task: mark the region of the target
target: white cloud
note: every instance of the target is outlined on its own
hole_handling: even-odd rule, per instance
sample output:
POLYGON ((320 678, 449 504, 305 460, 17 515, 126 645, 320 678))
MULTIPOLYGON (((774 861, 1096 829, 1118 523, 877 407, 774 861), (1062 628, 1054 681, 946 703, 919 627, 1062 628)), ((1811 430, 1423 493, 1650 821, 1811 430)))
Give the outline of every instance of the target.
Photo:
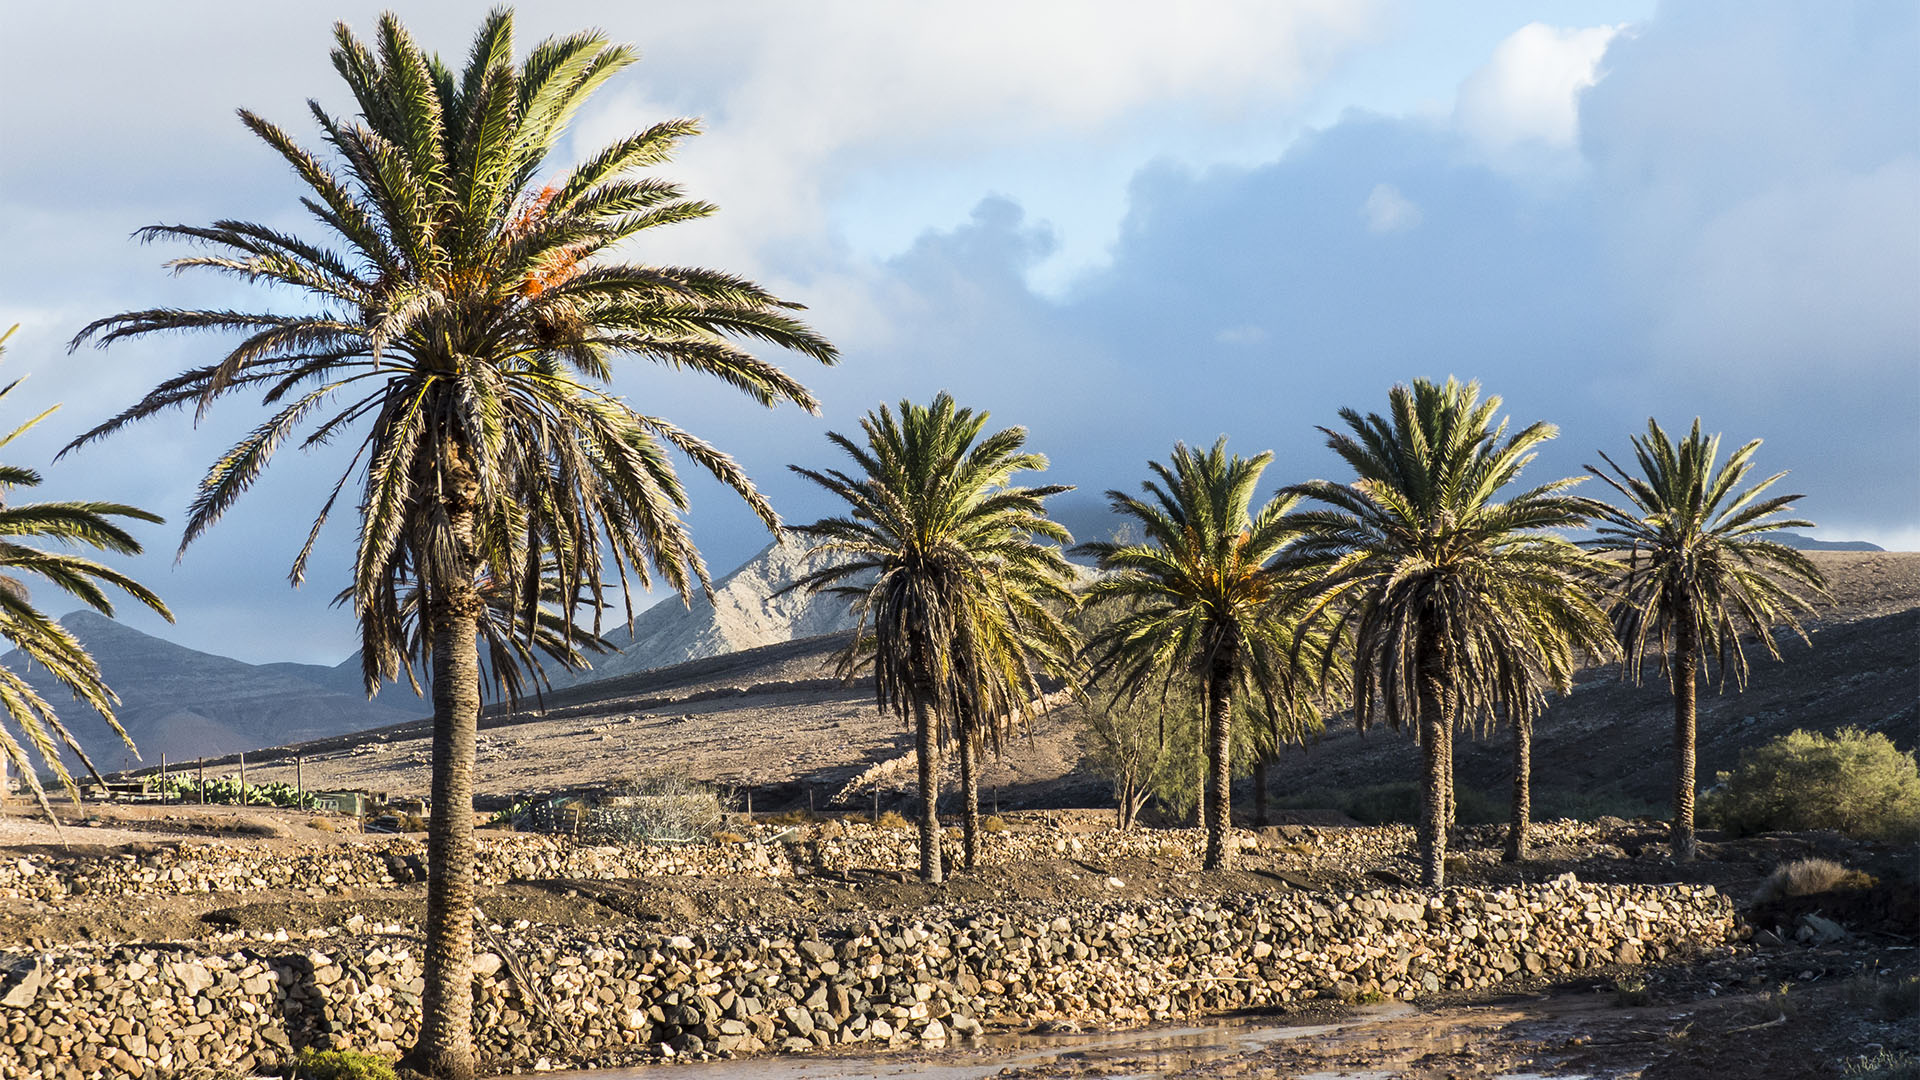
MULTIPOLYGON (((698 6, 651 18, 645 29, 673 49, 651 51, 637 78, 608 89, 603 106, 580 121, 580 145, 593 146, 669 113, 703 111, 711 134, 688 144, 672 172, 726 212, 698 231, 701 256, 766 255, 769 246, 799 247, 802 260, 834 255, 827 207, 866 172, 908 159, 918 168, 976 173, 981 179, 961 202, 967 206, 1035 154, 1071 171, 1079 158, 1057 153, 1066 144, 1098 145, 1144 124, 1152 134, 1113 175, 1126 176, 1149 156, 1199 129, 1228 128, 1295 99, 1369 32, 1377 4, 1322 0, 1277 5, 1260 0, 1210 0, 1170 9, 1158 3, 1070 0, 1042 5, 1004 0, 891 7, 883 20, 868 3, 847 0, 819 5, 764 4, 748 19, 717 20, 698 6)), ((890 202, 926 202, 910 187, 887 192, 890 202)))
POLYGON ((1489 150, 1502 151, 1530 141, 1558 148, 1573 147, 1578 135, 1578 109, 1580 93, 1598 82, 1600 61, 1621 27, 1559 28, 1537 22, 1528 24, 1499 43, 1488 63, 1462 83, 1455 106, 1454 122, 1489 150))
POLYGON ((1376 234, 1384 234, 1408 230, 1418 226, 1424 217, 1420 208, 1409 200, 1392 184, 1379 183, 1371 191, 1359 210, 1369 232, 1376 234))

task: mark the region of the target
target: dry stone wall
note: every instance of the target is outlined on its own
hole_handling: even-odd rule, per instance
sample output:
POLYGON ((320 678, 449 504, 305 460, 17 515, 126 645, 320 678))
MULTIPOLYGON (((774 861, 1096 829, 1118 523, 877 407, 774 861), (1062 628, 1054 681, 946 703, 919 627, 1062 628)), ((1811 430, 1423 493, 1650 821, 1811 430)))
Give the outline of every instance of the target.
MULTIPOLYGON (((610 1065, 651 1057, 806 1050, 841 1045, 936 1045, 979 1032, 983 1023, 1057 1020, 1128 1024, 1337 996, 1381 995, 1409 999, 1444 990, 1492 986, 1514 976, 1665 959, 1723 943, 1735 929, 1732 907, 1710 887, 1597 886, 1565 877, 1544 885, 1500 890, 1376 891, 1353 894, 1292 893, 1217 903, 1095 904, 1033 917, 984 911, 864 925, 804 938, 756 928, 716 937, 501 927, 480 936, 475 992, 479 1047, 495 1067, 610 1065)), ((0 989, 0 1076, 67 1080, 270 1066, 307 1046, 395 1053, 417 1030, 422 983, 414 939, 391 935, 328 940, 323 951, 301 946, 213 953, 198 945, 106 947, 37 954, 18 962, 0 989)))
MULTIPOLYGON (((416 837, 397 837, 291 851, 241 850, 191 842, 144 855, 65 857, 40 853, 0 858, 0 897, 53 900, 75 895, 128 896, 297 889, 320 893, 386 887, 424 879, 425 844, 416 837)), ((740 843, 616 846, 580 844, 567 838, 481 831, 476 872, 483 883, 563 879, 601 880, 656 876, 742 875, 777 878, 823 869, 867 868, 911 872, 919 866, 916 832, 838 821, 797 827, 760 824, 740 829, 740 843)), ((1061 857, 1103 861, 1147 857, 1175 869, 1197 869, 1205 842, 1203 829, 1073 832, 1042 828, 983 834, 982 859, 990 866, 1061 857)), ((1369 828, 1288 827, 1269 831, 1268 849, 1298 851, 1300 865, 1372 863, 1412 849, 1413 829, 1397 825, 1369 828)), ((1596 827, 1573 822, 1535 824, 1531 835, 1536 846, 1590 842, 1597 834, 1596 827)), ((1235 838, 1249 849, 1264 843, 1243 830, 1235 838)), ((957 829, 947 840, 957 850, 957 829)))

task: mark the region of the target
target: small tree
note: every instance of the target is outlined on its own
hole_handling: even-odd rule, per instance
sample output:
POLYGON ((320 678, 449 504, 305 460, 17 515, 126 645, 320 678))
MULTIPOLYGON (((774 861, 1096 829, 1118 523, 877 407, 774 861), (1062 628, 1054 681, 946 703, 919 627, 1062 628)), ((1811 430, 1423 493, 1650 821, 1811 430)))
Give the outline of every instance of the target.
POLYGON ((1090 757, 1097 771, 1111 780, 1117 807, 1117 827, 1130 830, 1148 801, 1157 796, 1165 799, 1184 757, 1182 736, 1197 724, 1197 708, 1187 698, 1163 698, 1149 694, 1131 698, 1095 692, 1081 712, 1091 746, 1090 757))

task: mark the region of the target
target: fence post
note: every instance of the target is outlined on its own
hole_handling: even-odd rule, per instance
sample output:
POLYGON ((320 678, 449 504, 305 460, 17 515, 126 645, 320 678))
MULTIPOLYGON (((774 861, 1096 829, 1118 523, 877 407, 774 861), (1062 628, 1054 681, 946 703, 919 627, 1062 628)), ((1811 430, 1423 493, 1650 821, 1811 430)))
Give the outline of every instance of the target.
POLYGON ((168 756, 163 752, 160 770, 160 789, 163 807, 169 804, 167 780, 168 776, 168 756))
MULTIPOLYGON (((296 797, 304 796, 303 771, 303 755, 295 754, 295 764, 296 774, 295 781, 296 797)), ((303 802, 304 798, 299 800, 303 802)))
POLYGON ((204 758, 197 758, 196 762, 197 772, 197 785, 198 803, 204 807, 206 801, 206 792, 204 766, 204 758))
POLYGON ((237 805, 243 806, 247 804, 246 762, 244 752, 238 754, 238 780, 239 788, 237 796, 237 805))

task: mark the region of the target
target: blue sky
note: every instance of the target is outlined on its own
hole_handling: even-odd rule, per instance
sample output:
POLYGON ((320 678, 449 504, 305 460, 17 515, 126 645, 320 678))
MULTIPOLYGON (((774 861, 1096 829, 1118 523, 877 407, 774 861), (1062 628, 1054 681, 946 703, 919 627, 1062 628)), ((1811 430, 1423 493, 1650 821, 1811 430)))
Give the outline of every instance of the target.
MULTIPOLYGON (((863 4, 539 5, 521 11, 522 41, 595 24, 647 57, 609 86, 573 128, 571 156, 668 115, 702 115, 708 127, 665 172, 723 208, 718 217, 681 227, 636 257, 747 272, 802 302, 846 354, 838 369, 796 368, 825 401, 825 416, 763 411, 722 388, 636 365, 616 385, 640 407, 672 417, 741 457, 790 521, 828 511, 784 466, 829 462, 825 438, 877 403, 944 389, 1030 431, 1064 483, 1067 520, 1093 521, 1101 489, 1131 485, 1179 439, 1276 452, 1272 483, 1342 475, 1315 429, 1344 407, 1380 408, 1390 385, 1417 376, 1478 378, 1521 423, 1548 418, 1563 430, 1536 470, 1557 477, 1626 446, 1648 417, 1765 440, 1760 467, 1787 470, 1822 535, 1920 547, 1920 64, 1920 26, 1912 3, 1048 3, 863 4)), ((150 305, 271 305, 279 299, 162 272, 166 251, 127 238, 141 224, 243 217, 299 228, 294 180, 232 118, 243 104, 310 138, 303 99, 344 107, 326 56, 333 17, 370 29, 377 7, 182 2, 161 7, 0 2, 11 42, 88 40, 86 64, 67 48, 14 48, 0 82, 0 323, 21 322, 0 374, 33 376, 11 402, 18 420, 57 400, 66 408, 12 455, 40 466, 60 442, 217 346, 171 340, 66 356, 63 342, 96 316, 150 305)), ((353 647, 351 619, 330 607, 353 536, 336 527, 307 587, 291 592, 283 575, 336 463, 288 453, 230 516, 175 564, 176 528, 145 529, 151 553, 127 564, 181 615, 169 638, 251 660, 337 660, 353 647)), ((196 429, 183 416, 151 423, 50 467, 46 496, 125 499, 180 519, 200 471, 259 413, 236 398, 196 429)), ((695 530, 717 571, 765 544, 750 516, 712 485, 696 485, 695 530)), ((397 9, 423 42, 458 57, 485 6, 433 1, 397 9)))

